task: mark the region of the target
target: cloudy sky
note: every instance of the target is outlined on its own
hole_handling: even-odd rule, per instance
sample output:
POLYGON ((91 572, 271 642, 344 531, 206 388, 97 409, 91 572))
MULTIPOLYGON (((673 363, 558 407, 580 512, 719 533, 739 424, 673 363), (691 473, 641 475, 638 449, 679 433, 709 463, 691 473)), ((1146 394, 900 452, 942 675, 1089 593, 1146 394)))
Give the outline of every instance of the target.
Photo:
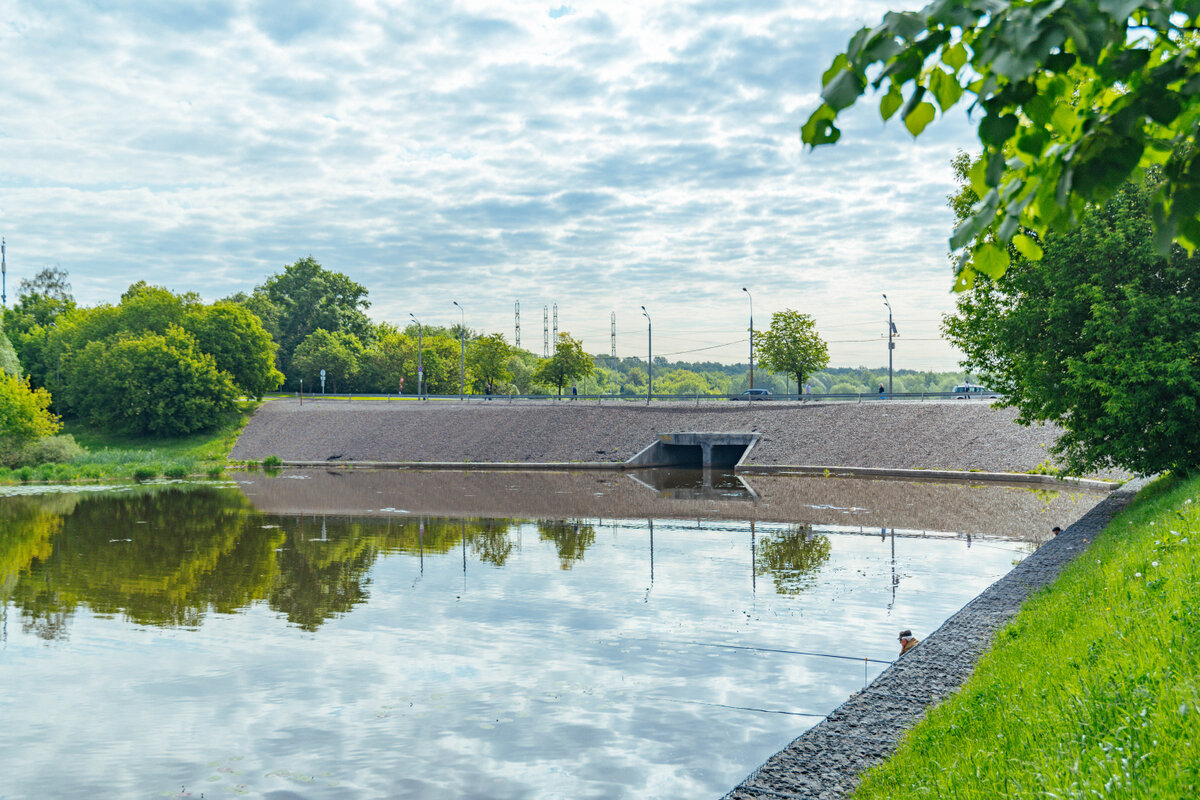
POLYGON ((871 0, 649 0, 597 2, 237 0, 184 2, 0 0, 0 233, 8 239, 9 303, 20 279, 53 264, 68 270, 81 303, 113 302, 139 278, 212 300, 252 286, 306 254, 368 287, 375 320, 457 323, 461 303, 469 327, 513 335, 514 302, 520 301, 522 346, 541 352, 544 307, 557 304, 559 328, 581 338, 590 352, 609 352, 610 313, 616 313, 618 355, 645 354, 644 304, 653 316, 655 354, 690 360, 745 360, 751 290, 756 328, 766 327, 772 312, 791 308, 815 315, 835 366, 886 365, 884 292, 892 302, 899 331, 896 367, 952 369, 957 354, 938 337, 940 315, 953 307, 945 245, 953 222, 944 200, 953 187, 948 160, 975 143, 965 116, 938 122, 917 142, 867 105, 846 116, 842 143, 810 153, 799 147, 798 129, 816 102, 820 73, 857 27, 877 22, 889 5, 871 0))

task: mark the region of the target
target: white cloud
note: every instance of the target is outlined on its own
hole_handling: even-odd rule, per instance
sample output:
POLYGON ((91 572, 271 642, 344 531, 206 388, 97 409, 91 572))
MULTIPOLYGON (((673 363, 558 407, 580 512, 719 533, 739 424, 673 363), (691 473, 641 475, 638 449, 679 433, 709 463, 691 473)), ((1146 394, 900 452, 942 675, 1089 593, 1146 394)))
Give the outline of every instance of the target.
MULTIPOLYGON (((0 3, 0 61, 8 95, 0 125, 0 230, 8 239, 13 281, 50 263, 67 268, 82 302, 113 301, 129 283, 143 278, 212 298, 251 287, 296 258, 310 255, 368 286, 377 319, 403 320, 413 310, 431 322, 456 322, 458 299, 472 327, 512 333, 512 301, 526 310, 525 345, 544 304, 559 304, 560 324, 598 352, 607 352, 609 311, 618 312, 618 352, 641 355, 645 340, 639 306, 651 308, 664 353, 718 344, 745 336, 747 284, 755 293, 756 327, 785 306, 816 314, 837 365, 884 363, 882 291, 892 299, 902 333, 914 339, 936 337, 937 317, 952 306, 945 250, 952 219, 943 199, 953 187, 948 162, 957 148, 973 146, 968 125, 948 119, 917 142, 866 107, 847 115, 842 144, 802 153, 796 131, 816 99, 820 72, 857 26, 876 22, 885 5, 788 2, 604 3, 387 3, 211 2, 192 6, 0 3)), ((901 341, 896 366, 951 368, 955 355, 942 342, 901 341)), ((741 359, 745 347, 701 352, 704 358, 741 359)))

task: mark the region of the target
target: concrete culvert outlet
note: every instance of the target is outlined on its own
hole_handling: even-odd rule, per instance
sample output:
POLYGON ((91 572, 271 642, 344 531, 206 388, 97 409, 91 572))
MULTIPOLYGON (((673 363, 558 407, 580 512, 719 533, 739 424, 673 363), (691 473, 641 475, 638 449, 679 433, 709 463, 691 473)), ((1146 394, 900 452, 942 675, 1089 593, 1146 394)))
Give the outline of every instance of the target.
POLYGON ((626 467, 671 467, 705 469, 732 469, 739 465, 759 439, 760 434, 753 432, 676 432, 659 434, 658 439, 625 463, 626 467))

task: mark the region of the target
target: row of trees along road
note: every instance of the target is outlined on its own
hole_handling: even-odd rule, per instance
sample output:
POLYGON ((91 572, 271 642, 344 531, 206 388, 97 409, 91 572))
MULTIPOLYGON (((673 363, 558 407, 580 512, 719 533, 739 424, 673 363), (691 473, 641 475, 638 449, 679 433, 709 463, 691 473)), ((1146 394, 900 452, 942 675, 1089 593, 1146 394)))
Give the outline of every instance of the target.
MULTIPOLYGON (((562 332, 549 359, 510 345, 501 333, 482 334, 460 326, 373 324, 364 313, 369 306, 367 288, 307 257, 287 266, 254 289, 211 304, 141 282, 130 287, 118 304, 81 308, 74 302, 66 272, 52 268, 21 284, 17 304, 4 315, 21 368, 33 386, 53 393, 54 411, 114 430, 165 435, 186 433, 207 427, 241 395, 257 397, 281 387, 318 392, 323 369, 329 392, 418 393, 418 363, 423 367, 423 392, 452 396, 461 390, 473 394, 562 394, 574 386, 584 393, 643 395, 649 386, 645 361, 588 355, 581 340, 562 332)), ((767 371, 757 373, 756 385, 780 393, 811 383, 815 392, 849 393, 871 391, 881 373, 862 369, 825 370, 829 355, 811 317, 791 310, 774 314, 769 330, 756 332, 755 356, 767 371)), ((660 394, 735 394, 747 388, 747 365, 671 363, 660 357, 654 365, 655 389, 660 394)), ((944 391, 963 379, 961 374, 898 372, 898 391, 944 391)))

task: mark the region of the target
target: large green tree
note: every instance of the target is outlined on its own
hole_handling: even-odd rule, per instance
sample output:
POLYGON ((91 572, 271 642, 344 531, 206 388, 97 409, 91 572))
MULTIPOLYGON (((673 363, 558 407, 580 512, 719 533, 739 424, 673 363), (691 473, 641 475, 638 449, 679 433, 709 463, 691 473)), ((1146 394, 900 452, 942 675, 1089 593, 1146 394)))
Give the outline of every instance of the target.
POLYGON ((791 309, 773 313, 769 329, 760 333, 755 337, 755 351, 761 365, 772 372, 795 376, 798 391, 803 385, 805 376, 828 366, 829 358, 827 345, 816 331, 815 320, 809 315, 791 309))
POLYGON ((1166 469, 1192 470, 1200 465, 1200 426, 1195 425, 1200 402, 1200 257, 1190 257, 1177 245, 1166 258, 1154 248, 1151 216, 1157 187, 1129 183, 1104 205, 1085 212, 1077 230, 1048 236, 1041 244, 1045 254, 1037 262, 1018 257, 1000 281, 982 275, 958 300, 957 314, 946 319, 944 330, 965 355, 964 366, 1005 395, 1004 404, 1017 407, 1020 422, 1049 421, 1065 428, 1054 448, 1069 469, 1078 472, 1117 466, 1138 473, 1151 473, 1166 469))
POLYGON ((479 382, 486 393, 491 394, 496 393, 497 385, 511 380, 513 376, 508 364, 513 351, 501 333, 478 337, 471 342, 467 355, 467 363, 475 380, 479 382))
POLYGON ((56 357, 47 353, 49 337, 59 317, 76 308, 67 272, 56 267, 43 269, 32 279, 22 279, 19 285, 17 301, 14 306, 3 311, 3 326, 25 374, 29 376, 33 386, 45 387, 56 366, 56 357))
POLYGON ((67 408, 92 425, 121 432, 171 436, 183 435, 210 427, 222 413, 232 409, 238 393, 229 374, 220 370, 212 356, 199 350, 192 336, 178 326, 170 326, 164 334, 123 332, 102 340, 88 342, 81 350, 68 352, 63 364, 64 382, 63 391, 67 408))
POLYGON ((556 387, 559 395, 567 382, 592 374, 594 367, 593 359, 583 350, 582 342, 574 338, 567 332, 563 332, 558 335, 554 355, 547 359, 543 360, 534 376, 537 381, 556 387))
POLYGON ((218 368, 228 373, 241 392, 260 399, 264 393, 277 390, 283 381, 283 376, 275 367, 276 345, 255 315, 245 308, 234 303, 220 301, 211 305, 190 309, 183 321, 183 326, 195 339, 200 350, 213 356, 218 368))
POLYGON ((858 31, 822 77, 822 102, 800 130, 803 143, 816 146, 838 141, 837 117, 871 87, 882 92, 878 109, 885 120, 897 114, 911 133, 918 136, 937 115, 965 102, 976 115, 978 136, 986 155, 970 177, 980 199, 951 238, 951 249, 970 248, 974 257, 960 260, 957 290, 969 288, 979 273, 997 279, 1009 265, 1011 241, 1025 259, 1037 259, 1040 245, 1027 233, 1069 229, 1083 219, 1089 203, 1102 203, 1148 166, 1162 166, 1162 176, 1148 198, 1152 241, 1164 256, 1175 241, 1190 249, 1200 243, 1200 149, 1196 145, 1200 113, 1199 2, 1184 0, 935 0, 916 12, 888 13, 879 25, 858 31))
POLYGON ((309 378, 311 390, 315 390, 319 385, 319 375, 324 369, 332 392, 337 393, 340 382, 344 386, 358 371, 364 349, 357 337, 346 333, 317 329, 304 339, 296 349, 293 358, 293 372, 299 378, 309 378))
POLYGON ((369 343, 373 327, 364 312, 369 306, 367 289, 344 274, 327 270, 310 256, 284 267, 282 272, 272 276, 254 290, 252 298, 245 298, 245 304, 260 317, 279 346, 278 361, 281 369, 292 385, 301 375, 292 374, 291 367, 293 354, 302 341, 318 329, 355 336, 363 343, 369 343))

